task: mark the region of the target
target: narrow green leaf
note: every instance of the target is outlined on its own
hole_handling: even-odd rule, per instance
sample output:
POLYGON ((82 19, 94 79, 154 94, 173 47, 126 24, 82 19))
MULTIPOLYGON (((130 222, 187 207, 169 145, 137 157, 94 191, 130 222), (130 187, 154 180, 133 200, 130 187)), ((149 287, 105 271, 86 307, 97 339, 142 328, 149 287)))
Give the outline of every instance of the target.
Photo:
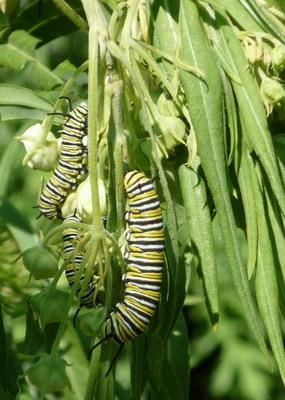
POLYGON ((243 125, 243 132, 245 132, 254 150, 260 159, 269 179, 280 207, 285 215, 284 189, 280 177, 277 162, 271 137, 267 123, 265 108, 261 101, 260 97, 259 90, 249 69, 240 43, 228 22, 220 15, 216 14, 218 25, 218 31, 213 32, 213 43, 214 47, 218 44, 222 49, 228 60, 232 65, 232 67, 240 77, 242 85, 237 84, 234 80, 232 83, 237 100, 241 117, 241 121, 243 125))
POLYGON ((18 72, 22 70, 26 65, 28 63, 32 63, 32 71, 31 77, 38 85, 44 89, 48 90, 57 85, 61 85, 63 81, 37 58, 35 48, 39 41, 39 40, 28 33, 24 31, 14 31, 10 36, 7 44, 0 45, 0 65, 12 68, 18 72))
POLYGON ((242 263, 239 246, 236 234, 236 228, 227 184, 226 165, 224 151, 223 124, 222 99, 222 84, 214 57, 202 27, 196 7, 193 3, 186 0, 182 0, 180 16, 181 41, 183 45, 180 51, 181 59, 204 71, 206 77, 204 81, 181 70, 181 79, 188 104, 190 116, 195 131, 199 154, 204 172, 215 203, 227 254, 232 273, 234 284, 243 308, 243 312, 252 331, 261 348, 266 352, 263 334, 257 315, 257 311, 252 296, 244 267, 242 263))
POLYGON ((250 279, 254 273, 257 259, 257 241, 258 243, 257 227, 256 200, 250 169, 249 159, 250 155, 248 151, 245 146, 242 150, 241 155, 240 165, 238 169, 237 174, 245 214, 246 224, 246 232, 248 249, 247 270, 248 278, 250 279))
POLYGON ((271 238, 275 238, 271 242, 273 253, 275 267, 275 271, 277 279, 279 289, 281 310, 285 316, 285 271, 283 267, 284 262, 285 258, 285 228, 284 230, 285 223, 284 218, 281 213, 275 198, 274 197, 271 190, 270 185, 268 185, 268 180, 265 180, 266 185, 265 188, 266 202, 268 209, 268 217, 270 221, 270 225, 268 225, 269 235, 271 238))
POLYGON ((183 202, 186 209, 189 233, 193 244, 198 254, 201 266, 202 276, 210 317, 213 324, 218 322, 219 307, 218 302, 218 297, 217 274, 212 230, 210 212, 207 203, 206 185, 199 173, 200 162, 197 157, 190 168, 182 165, 179 169, 180 186, 182 192, 183 202))
POLYGON ((185 322, 184 315, 180 313, 169 339, 168 347, 169 349, 169 361, 172 367, 177 378, 178 383, 180 387, 180 390, 183 394, 183 398, 188 399, 189 385, 189 374, 190 366, 189 362, 188 343, 189 345, 187 327, 185 322))
POLYGON ((32 108, 36 110, 41 110, 46 113, 51 111, 52 107, 50 103, 44 99, 35 92, 29 89, 22 87, 14 85, 4 84, 0 84, 0 106, 17 106, 28 107, 32 108))
MULTIPOLYGON (((178 43, 178 34, 179 30, 178 25, 179 2, 167 0, 163 0, 163 1, 154 5, 152 10, 153 18, 155 19, 154 28, 154 46, 165 52, 171 56, 175 57, 178 43)), ((172 77, 174 72, 173 65, 163 59, 162 64, 166 72, 172 77)))
POLYGON ((154 398, 158 400, 185 400, 189 397, 185 397, 183 392, 182 392, 178 378, 176 375, 173 365, 165 358, 162 370, 162 380, 161 384, 158 388, 156 380, 151 382, 152 386, 155 396, 154 398))
POLYGON ((114 350, 115 348, 114 343, 109 343, 106 345, 102 345, 102 350, 101 355, 100 362, 97 366, 99 370, 99 378, 96 383, 96 387, 94 393, 94 399, 110 400, 114 400, 114 369, 106 378, 105 375, 110 365, 110 360, 112 360, 114 356, 116 351, 118 350, 117 345, 115 352, 114 350))
POLYGON ((213 4, 214 7, 215 3, 227 11, 230 16, 245 30, 251 32, 258 32, 262 30, 260 25, 254 16, 245 8, 243 6, 238 0, 212 0, 209 2, 213 4))
POLYGON ((285 45, 285 33, 284 24, 281 23, 277 25, 276 23, 272 18, 272 17, 266 9, 266 6, 262 6, 254 0, 238 0, 243 6, 252 16, 258 23, 261 27, 264 32, 270 32, 274 37, 279 39, 285 45))
MULTIPOLYGON (((261 315, 265 325, 268 335, 270 344, 278 366, 284 385, 285 383, 285 361, 282 334, 280 323, 279 310, 279 299, 278 286, 274 266, 274 261, 272 253, 271 239, 268 230, 268 212, 263 203, 264 195, 263 190, 258 182, 258 178, 257 175, 254 184, 255 194, 257 199, 256 203, 258 219, 258 259, 256 271, 256 291, 257 299, 261 315)), ((259 179, 261 179, 260 171, 258 171, 259 179)))
POLYGON ((147 369, 145 353, 146 355, 146 336, 142 335, 135 339, 131 344, 131 379, 132 395, 134 400, 140 400, 146 383, 147 369))
POLYGON ((162 384, 162 368, 164 361, 166 348, 165 350, 165 343, 163 339, 162 340, 162 335, 156 332, 148 337, 148 349, 147 356, 149 375, 149 379, 155 386, 159 391, 162 384))
MULTIPOLYGON (((230 137, 229 139, 230 143, 230 147, 227 152, 228 156, 227 163, 229 166, 234 157, 237 147, 239 133, 238 130, 238 122, 236 104, 231 84, 229 79, 223 71, 221 71, 221 75, 223 84, 225 104, 226 122, 228 126, 229 130, 230 137)), ((225 139, 225 143, 227 144, 227 139, 225 139)))

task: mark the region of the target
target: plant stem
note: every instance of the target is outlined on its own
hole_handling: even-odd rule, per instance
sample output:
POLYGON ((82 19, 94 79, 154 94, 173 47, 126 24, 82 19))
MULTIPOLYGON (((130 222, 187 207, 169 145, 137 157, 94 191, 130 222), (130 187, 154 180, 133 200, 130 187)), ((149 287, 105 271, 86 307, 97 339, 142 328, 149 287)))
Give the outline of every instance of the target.
POLYGON ((123 129, 123 123, 122 100, 122 90, 123 84, 121 80, 116 79, 113 83, 114 93, 112 99, 112 107, 115 130, 115 142, 114 151, 115 155, 114 159, 115 165, 115 171, 116 193, 117 215, 117 226, 120 233, 124 230, 124 196, 123 173, 123 147, 125 140, 123 129))
POLYGON ((88 26, 85 20, 78 14, 63 0, 53 0, 53 1, 62 12, 76 25, 79 29, 88 30, 88 26))
POLYGON ((101 48, 103 47, 102 42, 102 35, 105 36, 104 26, 104 22, 99 11, 98 0, 82 0, 82 3, 85 10, 89 25, 89 63, 88 86, 88 153, 90 182, 91 186, 93 217, 93 224, 96 228, 96 234, 103 237, 103 227, 100 209, 98 179, 98 145, 97 141, 99 126, 99 100, 98 96, 100 92, 98 89, 100 84, 99 79, 99 61, 100 53, 99 46, 101 43, 101 48), (99 35, 100 36, 100 44, 99 42, 99 35))
POLYGON ((90 369, 89 378, 87 384, 86 392, 85 395, 84 400, 93 400, 94 398, 94 394, 96 386, 96 382, 98 382, 98 380, 100 372, 100 368, 96 367, 99 365, 101 353, 101 346, 98 346, 97 348, 93 350, 90 365, 90 369))
POLYGON ((120 264, 123 270, 125 271, 125 261, 122 255, 122 253, 119 245, 118 244, 117 240, 107 231, 105 231, 105 233, 106 237, 110 240, 118 256, 120 264))
MULTIPOLYGON (((98 167, 98 138, 101 116, 99 112, 100 101, 99 97, 100 93, 100 84, 102 84, 99 79, 99 63, 104 62, 102 57, 105 46, 105 42, 107 34, 104 17, 101 10, 98 0, 81 0, 85 11, 89 26, 89 63, 88 86, 88 164, 90 178, 92 201, 92 209, 93 231, 97 238, 100 250, 105 243, 104 236, 104 229, 100 211, 98 179, 99 178, 98 167)), ((99 361, 100 361, 101 345, 93 352, 90 367, 90 371, 85 396, 85 400, 92 400, 94 397, 96 386, 100 372, 99 361)))
POLYGON ((136 23, 139 5, 140 4, 140 0, 134 0, 130 2, 129 3, 129 7, 124 25, 121 36, 120 46, 122 49, 126 49, 128 54, 128 49, 130 45, 130 41, 132 36, 131 32, 133 23, 136 23))

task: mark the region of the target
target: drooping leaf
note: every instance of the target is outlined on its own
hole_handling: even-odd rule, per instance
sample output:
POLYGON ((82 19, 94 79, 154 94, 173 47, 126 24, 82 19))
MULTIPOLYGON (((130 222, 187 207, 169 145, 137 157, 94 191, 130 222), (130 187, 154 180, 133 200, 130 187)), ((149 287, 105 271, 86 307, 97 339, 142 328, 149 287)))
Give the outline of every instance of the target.
POLYGON ((210 213, 207 203, 206 186, 202 178, 199 174, 200 161, 196 158, 191 167, 181 166, 179 172, 180 183, 184 205, 186 209, 189 234, 193 243, 193 246, 198 253, 200 263, 202 272, 202 277, 211 319, 213 324, 217 324, 219 311, 218 300, 218 295, 217 274, 214 247, 210 213))

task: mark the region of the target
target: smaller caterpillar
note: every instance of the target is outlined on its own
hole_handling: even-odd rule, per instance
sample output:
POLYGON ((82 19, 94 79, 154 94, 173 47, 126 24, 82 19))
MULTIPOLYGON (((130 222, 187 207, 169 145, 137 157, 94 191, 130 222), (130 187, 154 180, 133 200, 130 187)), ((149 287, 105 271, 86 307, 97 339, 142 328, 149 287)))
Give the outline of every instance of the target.
MULTIPOLYGON (((83 260, 85 250, 84 248, 75 254, 75 249, 78 243, 80 238, 78 229, 73 227, 67 227, 63 232, 64 254, 64 260, 70 259, 69 258, 72 253, 74 256, 69 262, 69 263, 65 270, 65 274, 69 284, 72 287, 74 283, 75 276, 79 269, 83 260)), ((77 297, 80 299, 80 308, 84 306, 90 308, 94 307, 94 301, 95 287, 97 282, 99 278, 98 276, 92 276, 88 283, 83 288, 84 278, 84 273, 80 278, 79 286, 76 292, 77 297)), ((79 217, 75 215, 71 215, 64 219, 67 222, 80 222, 79 217)))
POLYGON ((59 162, 52 176, 42 189, 37 207, 39 208, 42 215, 49 219, 61 218, 61 206, 64 201, 71 190, 75 190, 80 182, 87 176, 87 146, 84 142, 84 138, 87 137, 87 122, 88 110, 86 104, 82 104, 71 110, 68 114, 58 113, 52 113, 58 115, 65 115, 65 120, 63 126, 61 139, 61 148, 59 162))

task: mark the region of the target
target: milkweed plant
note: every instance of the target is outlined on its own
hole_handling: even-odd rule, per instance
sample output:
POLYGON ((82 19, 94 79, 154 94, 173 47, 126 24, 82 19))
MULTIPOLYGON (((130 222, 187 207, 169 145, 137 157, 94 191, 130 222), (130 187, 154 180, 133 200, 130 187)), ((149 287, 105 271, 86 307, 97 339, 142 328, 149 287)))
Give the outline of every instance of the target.
MULTIPOLYGON (((285 118, 285 6, 281 0, 144 0, 121 1, 109 0, 36 1, 0 0, 0 151, 2 155, 0 166, 0 283, 0 354, 1 366, 0 397, 4 399, 180 399, 201 398, 254 399, 283 398, 285 378, 284 331, 285 287, 285 118), (163 215, 164 252, 159 304, 147 327, 128 341, 119 355, 116 340, 106 340, 106 320, 124 298, 125 275, 128 268, 126 229, 128 204, 123 178, 129 171, 140 171, 153 182, 163 215), (85 103, 89 115, 78 128, 74 109, 85 103), (83 147, 88 153, 85 175, 80 178, 83 147), (59 211, 51 216, 42 211, 51 204, 59 211), (82 143, 76 142, 77 131, 81 134, 82 143)), ((149 309, 149 304, 136 314, 140 319, 149 309)), ((156 240, 153 229, 143 240, 156 240)), ((126 328, 134 322, 125 318, 120 324, 126 328)), ((140 292, 150 302, 150 288, 140 292)), ((140 217, 152 220, 141 211, 140 217)))

